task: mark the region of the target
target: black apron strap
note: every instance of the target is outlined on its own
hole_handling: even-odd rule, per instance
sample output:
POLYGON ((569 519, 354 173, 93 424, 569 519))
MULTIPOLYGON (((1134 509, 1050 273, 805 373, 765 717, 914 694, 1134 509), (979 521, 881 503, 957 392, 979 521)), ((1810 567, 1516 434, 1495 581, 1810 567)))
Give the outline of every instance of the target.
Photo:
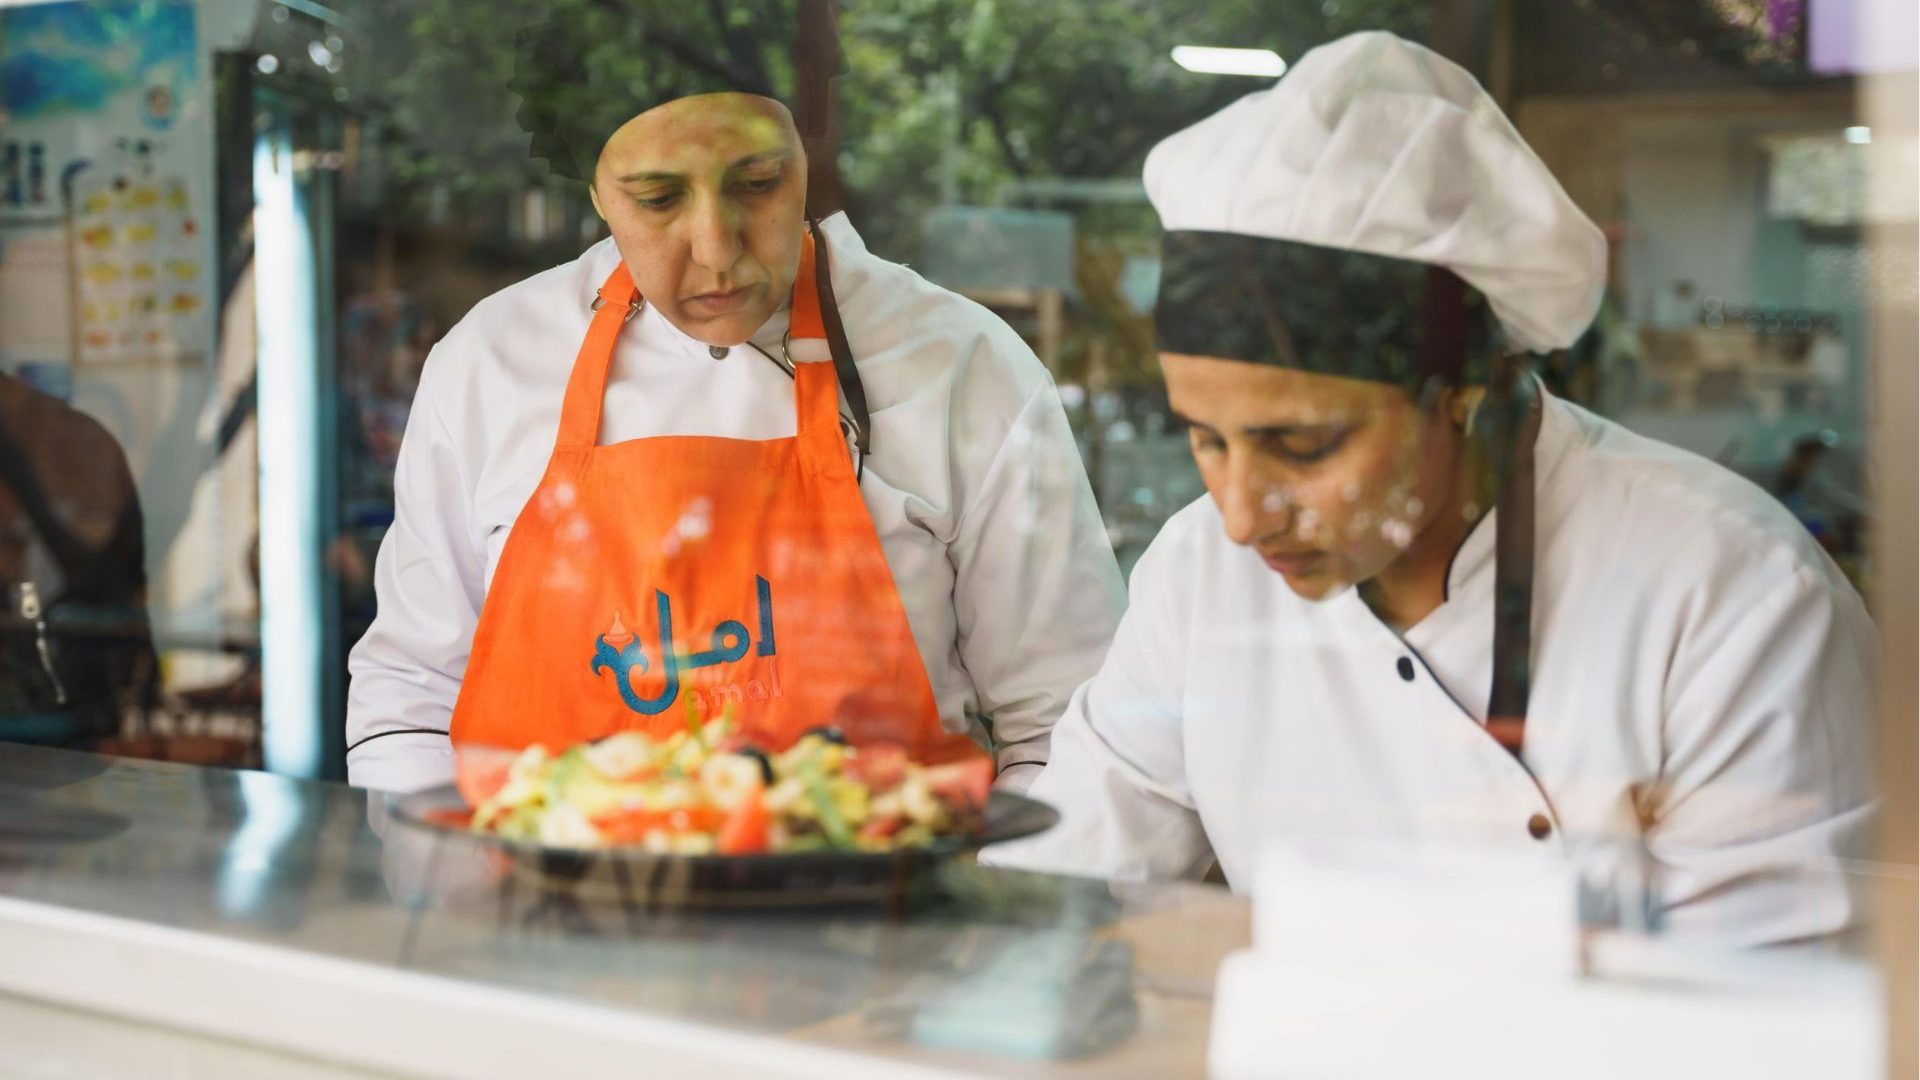
POLYGON ((1487 403, 1493 415, 1496 460, 1502 463, 1497 508, 1492 685, 1489 697, 1487 731, 1517 758, 1523 749, 1530 690, 1531 622, 1535 556, 1535 444, 1540 426, 1541 400, 1525 354, 1501 361, 1487 403))
POLYGON ((809 220, 807 224, 815 243, 815 279, 824 329, 842 393, 852 414, 857 447, 863 459, 873 451, 869 407, 862 383, 844 330, 831 280, 828 247, 824 234, 815 221, 809 220))

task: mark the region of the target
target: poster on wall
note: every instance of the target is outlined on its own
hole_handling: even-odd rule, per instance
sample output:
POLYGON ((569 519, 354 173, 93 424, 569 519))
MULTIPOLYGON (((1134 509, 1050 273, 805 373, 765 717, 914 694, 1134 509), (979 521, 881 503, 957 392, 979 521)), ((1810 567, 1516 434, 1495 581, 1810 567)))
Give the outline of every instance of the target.
POLYGON ((211 96, 198 44, 193 0, 69 0, 0 7, 0 281, 0 368, 17 371, 55 365, 197 363, 206 358, 213 338, 213 245, 208 229, 213 175, 211 96))

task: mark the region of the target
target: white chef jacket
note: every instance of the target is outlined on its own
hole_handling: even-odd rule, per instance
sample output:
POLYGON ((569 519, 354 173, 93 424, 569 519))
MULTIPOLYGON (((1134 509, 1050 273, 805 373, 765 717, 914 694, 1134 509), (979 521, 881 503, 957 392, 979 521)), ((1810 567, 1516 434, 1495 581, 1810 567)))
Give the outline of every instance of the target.
MULTIPOLYGON (((824 221, 838 305, 869 403, 873 443, 859 482, 946 727, 955 732, 989 728, 1004 781, 1021 788, 1046 760, 1049 732, 1073 690, 1100 664, 1124 605, 1124 589, 1077 450, 1049 375, 1019 336, 988 311, 868 252, 843 214, 824 221)), ((405 790, 446 782, 453 774, 447 729, 487 587, 514 521, 548 465, 570 370, 590 319, 590 302, 620 257, 609 239, 571 261, 482 300, 434 349, 425 366, 395 471, 396 517, 376 558, 377 617, 351 654, 347 725, 349 778, 358 786, 405 790)), ((780 367, 745 345, 720 360, 649 307, 623 328, 603 405, 603 443, 670 434, 771 440, 796 434, 793 381, 780 367)), ((788 318, 782 310, 752 338, 777 358, 788 318)))
POLYGON ((1537 521, 1531 696, 1522 764, 1483 731, 1491 680, 1495 522, 1490 514, 1473 529, 1450 566, 1445 602, 1402 636, 1386 627, 1351 587, 1317 604, 1300 598, 1251 551, 1228 542, 1216 507, 1204 497, 1171 520, 1133 572, 1131 605, 1101 672, 1077 693, 1054 733, 1052 759, 1030 793, 1064 812, 1060 826, 1030 841, 991 849, 990 861, 1123 879, 1197 874, 1216 856, 1230 883, 1247 883, 1256 852, 1272 842, 1322 848, 1340 838, 1573 856, 1619 871, 1623 842, 1652 876, 1657 914, 1669 929, 1743 944, 1789 940, 1842 929, 1857 912, 1857 899, 1836 873, 1843 858, 1861 853, 1871 800, 1868 750, 1874 630, 1856 592, 1808 535, 1771 497, 1723 468, 1547 397, 1536 447, 1537 521))

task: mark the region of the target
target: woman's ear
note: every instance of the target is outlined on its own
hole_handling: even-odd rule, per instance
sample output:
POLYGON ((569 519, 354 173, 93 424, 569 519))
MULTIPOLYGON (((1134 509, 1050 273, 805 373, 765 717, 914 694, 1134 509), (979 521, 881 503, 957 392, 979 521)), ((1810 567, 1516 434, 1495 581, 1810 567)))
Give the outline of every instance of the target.
POLYGON ((1455 428, 1466 433, 1472 433, 1475 418, 1486 395, 1486 388, 1482 386, 1461 387, 1452 393, 1449 405, 1449 419, 1455 428))

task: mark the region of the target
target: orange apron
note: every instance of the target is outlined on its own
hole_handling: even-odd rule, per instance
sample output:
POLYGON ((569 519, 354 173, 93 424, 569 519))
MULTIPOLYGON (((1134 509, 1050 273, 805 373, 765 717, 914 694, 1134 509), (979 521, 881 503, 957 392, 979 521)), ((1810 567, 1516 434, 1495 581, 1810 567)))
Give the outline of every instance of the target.
MULTIPOLYGON (((518 748, 536 742, 556 747, 632 729, 659 737, 731 710, 738 729, 767 749, 784 749, 811 727, 837 726, 851 743, 896 742, 918 760, 946 760, 980 752, 970 739, 944 731, 925 670, 856 478, 839 421, 839 388, 832 362, 795 364, 796 437, 762 441, 696 436, 661 436, 597 446, 603 394, 617 337, 640 298, 623 264, 610 275, 568 382, 555 449, 543 478, 516 520, 487 593, 451 725, 452 741, 518 748)), ((807 236, 792 296, 790 336, 826 340, 814 272, 813 237, 807 236)))

